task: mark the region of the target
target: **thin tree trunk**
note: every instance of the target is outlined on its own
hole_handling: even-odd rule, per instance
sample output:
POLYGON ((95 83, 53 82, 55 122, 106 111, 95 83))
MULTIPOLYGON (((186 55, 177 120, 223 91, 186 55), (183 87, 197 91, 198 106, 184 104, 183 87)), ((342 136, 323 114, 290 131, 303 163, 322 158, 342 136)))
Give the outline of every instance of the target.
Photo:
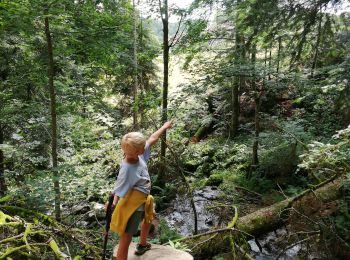
POLYGON ((268 70, 269 70, 268 76, 268 80, 271 80, 271 73, 270 73, 272 66, 272 41, 270 45, 269 56, 269 63, 268 67, 269 66, 268 70))
POLYGON ((47 41, 48 59, 48 77, 49 81, 48 83, 49 87, 50 101, 51 123, 51 139, 52 139, 51 143, 52 149, 51 153, 52 159, 54 189, 55 193, 55 217, 59 222, 61 217, 60 206, 60 192, 59 175, 57 169, 58 164, 57 153, 57 125, 56 102, 56 97, 54 85, 54 70, 53 49, 52 40, 50 32, 49 21, 48 17, 46 15, 45 20, 45 32, 47 41))
POLYGON ((282 37, 278 37, 278 46, 277 59, 276 72, 279 73, 280 65, 281 48, 282 46, 282 37))
MULTIPOLYGON (((245 82, 245 76, 240 73, 235 78, 232 86, 231 93, 231 104, 232 110, 230 126, 230 134, 231 138, 235 137, 237 134, 239 126, 240 104, 239 99, 240 101, 240 92, 244 88, 245 82)), ((236 29, 235 38, 235 66, 239 67, 244 64, 245 60, 245 46, 244 37, 240 31, 236 29)), ((243 0, 238 0, 237 2, 238 6, 243 0)), ((235 21, 238 23, 238 13, 235 21)))
MULTIPOLYGON (((239 91, 243 89, 245 83, 245 79, 243 75, 239 75, 233 83, 231 90, 231 107, 232 109, 230 127, 230 135, 232 138, 236 136, 238 131, 239 123, 240 106, 239 99, 239 91)), ((243 37, 239 31, 237 31, 235 36, 236 38, 236 47, 235 60, 236 66, 241 66, 245 59, 244 41, 243 37)))
MULTIPOLYGON (((140 94, 139 106, 140 122, 141 126, 144 126, 145 121, 144 112, 144 97, 145 93, 144 80, 143 82, 144 76, 144 72, 142 68, 142 66, 141 65, 139 69, 141 71, 139 72, 140 78, 140 86, 139 84, 140 94)), ((141 49, 140 51, 142 52, 143 50, 143 22, 141 14, 139 18, 140 20, 140 32, 139 37, 140 35, 140 41, 139 39, 140 44, 139 45, 141 49)))
POLYGON ((86 111, 87 113, 86 106, 87 108, 86 103, 86 88, 85 83, 82 87, 83 104, 83 110, 82 108, 83 116, 86 117, 86 111))
MULTIPOLYGON (((256 79, 254 75, 252 81, 252 82, 254 94, 255 108, 255 130, 253 146, 253 152, 252 165, 256 167, 259 163, 258 157, 259 135, 260 129, 259 125, 260 121, 259 117, 260 97, 256 84, 256 79)), ((253 66, 255 66, 256 56, 256 45, 253 46, 252 57, 252 62, 253 66)), ((255 74, 255 67, 253 73, 255 74)))
MULTIPOLYGON (((165 123, 167 120, 168 95, 168 84, 169 70, 168 72, 169 64, 169 46, 168 39, 169 35, 168 28, 168 1, 164 0, 163 3, 164 4, 163 9, 162 7, 164 16, 162 16, 163 30, 163 64, 164 68, 163 77, 164 77, 163 82, 162 109, 162 123, 165 123)), ((166 147, 166 131, 163 135, 161 143, 161 156, 163 159, 163 165, 165 165, 166 147)), ((162 183, 165 172, 165 167, 163 167, 158 177, 158 178, 161 184, 162 183)))
MULTIPOLYGON (((2 196, 6 193, 7 189, 6 180, 5 182, 4 173, 5 169, 4 164, 4 154, 2 150, 0 148, 0 196, 2 196)), ((0 124, 0 145, 4 143, 4 126, 0 124)))
POLYGON ((314 75, 314 71, 316 68, 317 61, 319 48, 322 32, 322 17, 323 19, 322 11, 322 7, 320 7, 320 17, 318 27, 318 31, 316 41, 315 47, 315 51, 312 64, 311 73, 311 77, 315 76, 314 75))
POLYGON ((133 32, 134 40, 133 45, 134 67, 134 71, 133 75, 134 79, 133 92, 133 98, 134 102, 133 109, 133 127, 135 131, 139 128, 138 121, 138 101, 137 97, 138 85, 138 68, 137 49, 137 12, 135 0, 133 0, 133 17, 134 21, 133 28, 133 32))
POLYGON ((235 137, 237 134, 238 129, 239 125, 239 87, 241 78, 239 76, 238 79, 238 83, 237 80, 233 81, 231 91, 231 102, 230 100, 231 108, 231 112, 232 110, 231 116, 230 131, 230 135, 231 137, 235 137))
POLYGON ((27 94, 27 99, 28 101, 32 101, 32 88, 30 83, 29 82, 26 86, 27 94))
POLYGON ((259 164, 258 155, 259 138, 260 128, 260 119, 259 115, 260 101, 260 97, 259 93, 255 93, 255 95, 258 95, 255 98, 255 130, 253 146, 253 156, 252 165, 256 166, 259 164))
MULTIPOLYGON (((235 105, 235 108, 237 112, 237 120, 236 118, 237 124, 237 132, 238 130, 239 125, 240 107, 240 94, 244 91, 246 82, 246 77, 244 75, 240 75, 239 80, 239 87, 237 91, 237 97, 235 105)), ((243 49, 242 55, 242 59, 245 59, 245 50, 243 49)), ((243 43, 244 45, 244 42, 243 43)))

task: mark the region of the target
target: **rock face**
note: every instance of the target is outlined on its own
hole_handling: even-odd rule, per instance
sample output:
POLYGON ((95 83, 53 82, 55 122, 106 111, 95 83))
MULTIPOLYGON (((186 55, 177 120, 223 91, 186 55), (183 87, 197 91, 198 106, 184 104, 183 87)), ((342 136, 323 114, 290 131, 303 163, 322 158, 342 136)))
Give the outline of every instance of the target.
MULTIPOLYGON (((193 256, 192 256, 188 253, 183 251, 177 250, 169 246, 165 246, 152 244, 152 249, 148 251, 144 254, 140 256, 138 256, 134 254, 136 246, 136 244, 135 243, 131 243, 129 247, 128 260, 173 260, 171 259, 178 260, 193 260, 193 256)), ((116 259, 117 251, 117 247, 115 247, 113 255, 113 259, 115 260, 116 259)))

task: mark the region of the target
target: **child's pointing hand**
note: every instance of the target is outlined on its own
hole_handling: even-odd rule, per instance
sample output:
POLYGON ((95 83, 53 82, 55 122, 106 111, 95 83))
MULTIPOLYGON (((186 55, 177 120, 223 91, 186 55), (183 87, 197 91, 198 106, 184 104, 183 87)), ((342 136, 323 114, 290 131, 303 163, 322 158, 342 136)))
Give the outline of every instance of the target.
POLYGON ((172 127, 172 122, 173 124, 172 120, 165 122, 163 126, 164 129, 168 129, 172 127))

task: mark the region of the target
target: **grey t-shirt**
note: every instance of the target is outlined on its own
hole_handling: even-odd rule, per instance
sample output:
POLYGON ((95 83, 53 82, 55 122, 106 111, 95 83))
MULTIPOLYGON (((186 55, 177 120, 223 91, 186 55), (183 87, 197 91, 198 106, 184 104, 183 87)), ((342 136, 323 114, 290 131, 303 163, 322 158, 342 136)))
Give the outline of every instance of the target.
POLYGON ((133 188, 142 192, 146 194, 150 194, 151 184, 147 166, 146 162, 149 160, 151 152, 150 145, 146 142, 145 149, 143 154, 139 156, 139 161, 134 164, 127 163, 124 159, 121 164, 114 191, 114 194, 121 198, 125 196, 129 189, 133 188))

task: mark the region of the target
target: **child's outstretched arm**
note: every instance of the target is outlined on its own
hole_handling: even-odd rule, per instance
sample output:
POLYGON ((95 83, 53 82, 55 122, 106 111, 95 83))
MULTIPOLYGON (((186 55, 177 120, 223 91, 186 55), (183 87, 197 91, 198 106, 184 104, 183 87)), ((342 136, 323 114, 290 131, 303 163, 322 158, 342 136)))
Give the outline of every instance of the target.
POLYGON ((168 129, 172 127, 172 121, 167 121, 163 126, 156 131, 148 138, 147 143, 152 146, 154 144, 158 141, 161 135, 168 129))

